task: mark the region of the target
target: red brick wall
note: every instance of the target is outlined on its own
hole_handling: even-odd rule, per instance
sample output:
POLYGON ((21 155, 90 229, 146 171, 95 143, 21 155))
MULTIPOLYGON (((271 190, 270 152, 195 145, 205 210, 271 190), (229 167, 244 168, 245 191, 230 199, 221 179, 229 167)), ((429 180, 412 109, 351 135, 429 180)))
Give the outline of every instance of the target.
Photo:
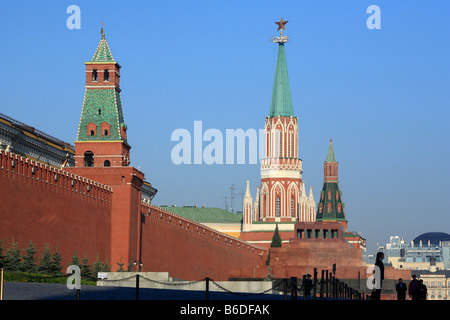
POLYGON ((42 253, 44 245, 48 245, 52 253, 57 248, 59 253, 63 256, 62 266, 66 266, 76 251, 80 259, 86 255, 90 263, 95 262, 98 253, 100 261, 110 260, 110 246, 111 240, 110 223, 111 201, 112 191, 109 187, 73 174, 44 165, 13 154, 0 151, 0 240, 5 241, 4 246, 8 247, 12 239, 17 243, 21 249, 25 249, 31 240, 42 253))
POLYGON ((249 277, 257 276, 266 272, 268 268, 265 264, 267 257, 267 249, 262 247, 254 246, 220 232, 174 214, 152 205, 142 204, 143 223, 142 228, 142 253, 143 271, 168 271, 172 277, 188 280, 197 280, 209 277, 215 280, 226 280, 231 276, 243 274, 249 277), (248 272, 242 273, 245 268, 248 272))
POLYGON ((140 219, 140 211, 141 189, 143 183, 144 177, 143 173, 132 167, 71 167, 66 170, 102 183, 112 187, 113 191, 111 209, 111 245, 111 254, 110 254, 113 270, 118 268, 117 262, 123 261, 125 269, 130 260, 139 261, 138 238, 140 219))

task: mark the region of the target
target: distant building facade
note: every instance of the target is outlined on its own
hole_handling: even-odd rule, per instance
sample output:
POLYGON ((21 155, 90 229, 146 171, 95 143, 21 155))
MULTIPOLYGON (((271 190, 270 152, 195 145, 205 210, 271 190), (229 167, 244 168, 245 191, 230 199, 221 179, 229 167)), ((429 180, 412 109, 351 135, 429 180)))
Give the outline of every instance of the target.
MULTIPOLYGON (((448 234, 439 232, 430 232, 421 235, 412 240, 409 244, 398 236, 390 236, 390 242, 383 245, 378 246, 377 251, 384 252, 384 262, 391 265, 395 268, 399 269, 422 270, 436 271, 437 270, 450 270, 450 243, 448 234)), ((369 264, 374 262, 374 256, 370 255, 367 260, 369 264)))

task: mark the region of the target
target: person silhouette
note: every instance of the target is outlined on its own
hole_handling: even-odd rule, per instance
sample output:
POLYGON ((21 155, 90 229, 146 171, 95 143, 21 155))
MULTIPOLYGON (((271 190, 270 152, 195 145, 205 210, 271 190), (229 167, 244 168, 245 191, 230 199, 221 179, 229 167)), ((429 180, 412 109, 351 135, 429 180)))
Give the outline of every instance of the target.
POLYGON ((397 299, 400 300, 405 300, 406 298, 406 294, 407 288, 406 284, 402 281, 402 278, 399 278, 399 282, 396 285, 397 299))

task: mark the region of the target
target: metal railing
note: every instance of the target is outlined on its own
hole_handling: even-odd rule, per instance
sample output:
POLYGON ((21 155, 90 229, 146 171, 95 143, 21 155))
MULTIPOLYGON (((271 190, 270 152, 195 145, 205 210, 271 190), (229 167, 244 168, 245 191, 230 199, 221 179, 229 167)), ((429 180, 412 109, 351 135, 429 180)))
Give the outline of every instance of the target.
POLYGON ((205 300, 209 300, 212 284, 224 292, 242 297, 254 297, 275 292, 284 294, 284 300, 288 300, 289 295, 291 300, 306 299, 331 299, 362 300, 370 297, 349 286, 344 282, 335 277, 334 273, 324 270, 321 271, 321 279, 319 280, 317 276, 317 269, 314 267, 314 275, 310 282, 305 274, 300 282, 297 277, 278 279, 273 279, 271 287, 260 292, 235 292, 228 289, 214 280, 208 277, 198 280, 188 282, 182 281, 159 281, 151 279, 139 274, 134 275, 126 278, 110 280, 101 280, 107 282, 113 282, 128 281, 135 278, 136 300, 139 300, 139 293, 141 281, 147 281, 166 286, 178 287, 190 285, 204 281, 205 300))

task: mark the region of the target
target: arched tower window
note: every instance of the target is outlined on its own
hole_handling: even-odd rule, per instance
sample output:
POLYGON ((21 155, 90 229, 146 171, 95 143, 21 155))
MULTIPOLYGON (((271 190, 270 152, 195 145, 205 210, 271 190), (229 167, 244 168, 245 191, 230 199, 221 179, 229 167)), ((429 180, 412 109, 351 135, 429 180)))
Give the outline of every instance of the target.
POLYGON ((92 72, 92 81, 97 81, 98 75, 97 70, 94 69, 92 72))
POLYGON ((281 211, 280 198, 281 197, 277 196, 276 201, 276 217, 280 217, 281 213, 280 215, 281 211))
POLYGON ((329 202, 327 206, 327 212, 330 213, 331 213, 331 203, 329 202))
POLYGON ((289 157, 293 157, 293 134, 291 131, 289 134, 289 157))
POLYGON ((291 217, 294 217, 294 204, 295 200, 294 202, 294 197, 292 197, 291 200, 291 217))
POLYGON ((104 130, 103 132, 106 137, 108 134, 108 129, 104 129, 104 130))
POLYGON ((281 141, 281 131, 279 130, 276 131, 277 137, 277 157, 281 157, 282 148, 281 141))
POLYGON ((104 81, 107 81, 105 82, 109 81, 109 71, 108 70, 104 70, 104 81))
POLYGON ((84 166, 87 167, 93 167, 94 165, 94 156, 93 152, 89 151, 86 151, 84 154, 84 166))
POLYGON ((265 218, 266 214, 266 195, 264 195, 263 200, 263 215, 265 218))
POLYGON ((104 163, 104 167, 110 167, 110 161, 109 160, 105 160, 104 163))

